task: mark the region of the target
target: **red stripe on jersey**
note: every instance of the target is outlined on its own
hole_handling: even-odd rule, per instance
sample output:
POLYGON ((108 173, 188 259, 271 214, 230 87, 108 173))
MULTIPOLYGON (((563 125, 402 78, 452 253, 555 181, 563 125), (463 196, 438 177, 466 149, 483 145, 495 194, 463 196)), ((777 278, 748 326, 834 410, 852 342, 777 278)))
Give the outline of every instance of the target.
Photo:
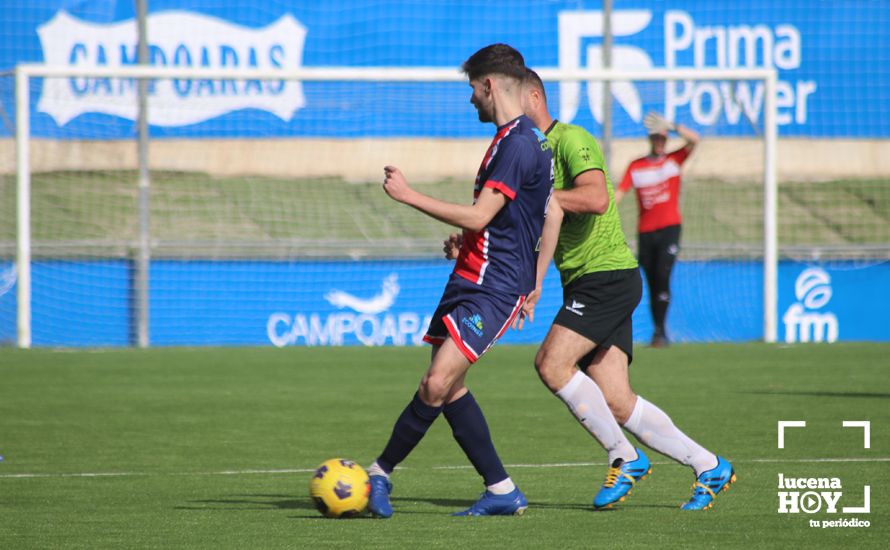
POLYGON ((458 327, 449 315, 445 315, 442 319, 449 333, 459 349, 468 360, 471 363, 475 363, 480 356, 462 340, 458 327))
POLYGON ((489 262, 488 256, 489 244, 489 232, 487 229, 480 233, 465 230, 463 236, 463 241, 454 271, 460 276, 476 284, 482 284, 484 274, 489 262))
POLYGON ((479 175, 486 169, 497 152, 497 148, 499 144, 512 130, 518 126, 520 121, 518 119, 511 124, 502 128, 501 130, 497 132, 490 145, 484 157, 477 174, 477 184, 479 175))
MULTIPOLYGON (((483 232, 474 232, 465 230, 463 234, 463 243, 456 264, 454 272, 460 276, 476 284, 482 285, 485 272, 488 265, 489 232, 486 228, 483 232)), ((474 192, 474 204, 482 187, 480 180, 481 176, 497 153, 498 145, 513 130, 519 126, 520 118, 501 128, 494 137, 484 157, 476 177, 474 192)), ((514 192, 501 182, 491 182, 502 186, 498 189, 513 200, 515 196, 514 192)))
POLYGON ((483 186, 498 190, 506 196, 511 200, 515 200, 516 192, 505 184, 505 183, 493 180, 487 180, 483 186))

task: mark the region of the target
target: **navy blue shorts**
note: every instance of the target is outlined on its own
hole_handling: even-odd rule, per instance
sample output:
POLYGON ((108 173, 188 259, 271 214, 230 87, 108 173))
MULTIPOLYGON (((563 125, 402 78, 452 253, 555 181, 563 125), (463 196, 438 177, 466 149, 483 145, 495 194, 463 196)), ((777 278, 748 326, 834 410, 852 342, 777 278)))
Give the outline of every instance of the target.
POLYGON ((514 296, 493 292, 452 273, 439 304, 434 314, 428 330, 423 340, 434 345, 441 345, 445 340, 450 335, 466 358, 473 364, 487 351, 508 328, 519 311, 526 296, 514 296))

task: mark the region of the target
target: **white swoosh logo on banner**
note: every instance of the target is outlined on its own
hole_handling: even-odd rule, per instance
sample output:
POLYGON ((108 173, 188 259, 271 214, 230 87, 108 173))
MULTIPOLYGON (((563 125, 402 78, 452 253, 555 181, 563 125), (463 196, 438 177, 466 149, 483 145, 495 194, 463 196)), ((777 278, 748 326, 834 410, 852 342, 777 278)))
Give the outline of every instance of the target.
POLYGON ((346 292, 340 290, 334 289, 330 291, 325 295, 325 299, 332 305, 341 309, 347 307, 360 313, 371 314, 375 314, 380 313, 390 308, 395 302, 400 290, 398 283, 398 277, 396 273, 392 273, 384 279, 380 293, 368 299, 363 299, 346 292))

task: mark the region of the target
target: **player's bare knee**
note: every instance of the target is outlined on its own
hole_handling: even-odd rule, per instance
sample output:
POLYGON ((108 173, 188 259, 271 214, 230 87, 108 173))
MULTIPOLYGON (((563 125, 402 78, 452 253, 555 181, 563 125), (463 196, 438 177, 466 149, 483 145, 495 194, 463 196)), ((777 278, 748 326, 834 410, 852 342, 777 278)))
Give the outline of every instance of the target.
POLYGON ((632 393, 628 395, 624 394, 620 395, 608 395, 603 392, 610 410, 618 423, 623 425, 629 420, 634 408, 636 396, 632 393))
POLYGON ((571 378, 573 374, 571 365, 565 364, 554 357, 546 348, 541 348, 535 358, 535 367, 540 379, 552 392, 556 392, 562 388, 571 378))
MULTIPOLYGON (((549 372, 548 353, 544 348, 540 348, 537 353, 534 361, 534 365, 537 373, 542 382, 549 387, 548 379, 549 372)), ((552 391, 555 391, 551 388, 552 391)))
POLYGON ((444 377, 432 375, 426 375, 421 381, 418 391, 422 401, 428 405, 433 406, 439 406, 443 404, 448 396, 451 389, 450 384, 446 381, 444 377))
POLYGON ((630 411, 628 411, 622 406, 609 403, 609 407, 618 424, 623 425, 629 420, 630 416, 630 411))

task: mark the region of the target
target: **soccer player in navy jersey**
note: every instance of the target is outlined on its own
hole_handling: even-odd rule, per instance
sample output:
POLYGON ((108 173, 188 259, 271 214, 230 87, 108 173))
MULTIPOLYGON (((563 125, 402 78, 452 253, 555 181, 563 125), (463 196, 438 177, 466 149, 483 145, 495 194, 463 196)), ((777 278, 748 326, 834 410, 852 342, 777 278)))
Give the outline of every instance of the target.
MULTIPOLYGON (((376 516, 386 518, 392 516, 390 473, 406 458, 440 414, 444 414, 459 445, 483 479, 486 489, 477 502, 454 515, 519 515, 529 504, 507 473, 497 453, 481 409, 464 383, 469 367, 496 342, 517 315, 528 293, 535 289, 537 250, 544 231, 546 207, 552 190, 552 159, 548 142, 530 119, 523 115, 521 104, 522 81, 527 71, 521 54, 506 44, 493 44, 474 53, 462 66, 473 90, 471 100, 482 122, 493 122, 498 129, 484 156, 475 181, 472 205, 452 204, 425 195, 410 187, 398 167, 385 166, 384 190, 392 199, 410 206, 438 220, 463 229, 461 251, 424 340, 433 346, 430 364, 414 396, 395 423, 389 442, 368 470, 371 482, 369 509, 376 516)), ((547 223, 549 233, 558 233, 558 219, 554 214, 547 223)))

